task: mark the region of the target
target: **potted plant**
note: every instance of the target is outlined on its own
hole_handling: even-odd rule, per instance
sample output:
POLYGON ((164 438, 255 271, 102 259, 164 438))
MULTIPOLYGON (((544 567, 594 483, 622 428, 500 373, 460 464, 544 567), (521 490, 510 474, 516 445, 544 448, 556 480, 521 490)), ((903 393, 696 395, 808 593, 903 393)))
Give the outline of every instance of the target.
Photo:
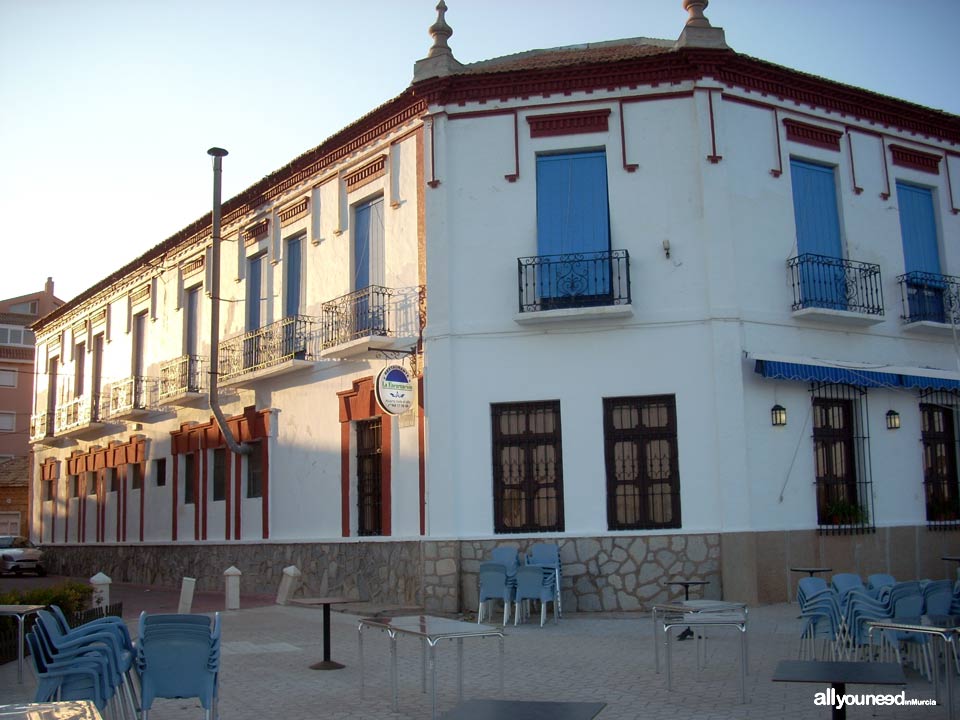
POLYGON ((865 514, 862 508, 857 504, 844 499, 838 499, 827 504, 826 511, 826 515, 832 525, 844 525, 859 524, 865 519, 865 514))

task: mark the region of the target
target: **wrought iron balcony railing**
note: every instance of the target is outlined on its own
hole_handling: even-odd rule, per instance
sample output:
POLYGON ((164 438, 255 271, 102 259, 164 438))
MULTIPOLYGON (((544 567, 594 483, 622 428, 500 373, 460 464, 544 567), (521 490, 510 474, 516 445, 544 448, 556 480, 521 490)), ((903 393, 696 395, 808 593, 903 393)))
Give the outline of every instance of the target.
POLYGON ((54 413, 44 412, 31 415, 30 428, 30 442, 37 442, 54 434, 54 413))
POLYGON ((879 316, 884 314, 880 265, 808 253, 787 260, 793 291, 793 303, 791 308, 795 311, 816 308, 851 312, 879 316))
POLYGON ((901 289, 902 309, 902 319, 908 323, 920 322, 951 323, 960 316, 960 278, 952 276, 915 271, 897 277, 901 289))
POLYGON ((631 304, 629 255, 627 250, 607 251, 535 256, 518 258, 519 292, 519 309, 521 313, 560 309, 623 305, 631 304))
POLYGON ((108 401, 101 409, 104 419, 118 419, 139 413, 152 411, 158 409, 158 379, 153 377, 132 376, 110 384, 105 394, 108 401))
POLYGON ((207 392, 208 386, 208 362, 200 356, 192 355, 184 355, 160 365, 159 390, 159 399, 161 403, 172 398, 180 397, 190 394, 199 394, 207 392))
POLYGON ((307 316, 291 316, 222 343, 219 348, 219 378, 223 383, 248 374, 280 365, 292 360, 318 360, 320 325, 319 319, 307 316))
POLYGON ((377 336, 398 338, 418 336, 420 323, 420 299, 421 293, 419 288, 389 288, 381 286, 369 286, 322 304, 323 326, 322 349, 326 349, 366 337, 377 336))
POLYGON ((59 406, 56 410, 55 425, 54 429, 57 436, 76 430, 84 428, 94 423, 100 422, 100 394, 95 395, 86 395, 59 406))

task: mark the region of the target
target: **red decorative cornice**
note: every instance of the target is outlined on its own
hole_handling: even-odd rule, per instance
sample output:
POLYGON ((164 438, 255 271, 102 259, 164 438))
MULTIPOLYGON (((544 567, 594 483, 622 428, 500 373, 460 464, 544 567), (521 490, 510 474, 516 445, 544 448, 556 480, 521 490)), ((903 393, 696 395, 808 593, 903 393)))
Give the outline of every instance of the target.
POLYGON ((269 219, 266 218, 246 228, 243 232, 244 239, 247 246, 256 242, 267 234, 269 227, 269 219))
POLYGON ((840 139, 843 133, 832 129, 800 122, 786 117, 782 122, 786 129, 786 136, 788 140, 827 149, 840 151, 840 139))
MULTIPOLYGON (((216 423, 215 418, 211 417, 209 422, 202 424, 182 423, 179 430, 171 431, 171 452, 175 455, 193 452, 199 450, 226 447, 226 442, 216 423)), ((243 414, 227 418, 227 424, 236 439, 240 442, 250 442, 268 437, 270 410, 257 411, 255 406, 244 407, 243 414)))
POLYGON ((344 181, 348 192, 367 184, 385 175, 386 155, 380 155, 356 170, 352 171, 344 176, 344 181))
POLYGON ((527 120, 530 127, 530 137, 536 138, 599 132, 607 132, 610 109, 593 110, 532 116, 528 116, 527 120))
POLYGON ((40 465, 41 473, 41 479, 45 481, 57 480, 59 477, 60 462, 53 457, 49 457, 40 465))
POLYGON ((896 165, 932 174, 939 174, 939 164, 943 157, 927 153, 900 145, 890 144, 889 147, 891 154, 893 164, 896 165))
POLYGON ((278 215, 281 225, 281 227, 293 222, 306 215, 309 205, 309 197, 304 197, 299 201, 278 211, 278 215))

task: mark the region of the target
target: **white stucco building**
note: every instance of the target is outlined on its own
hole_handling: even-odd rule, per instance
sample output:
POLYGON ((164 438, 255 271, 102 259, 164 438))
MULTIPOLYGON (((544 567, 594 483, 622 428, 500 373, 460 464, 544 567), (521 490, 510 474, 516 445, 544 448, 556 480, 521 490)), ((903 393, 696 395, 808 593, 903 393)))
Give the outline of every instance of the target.
POLYGON ((37 323, 38 367, 34 428, 34 532, 69 564, 112 563, 131 579, 157 578, 165 557, 212 579, 224 557, 267 588, 292 558, 315 575, 306 582, 453 609, 471 605, 477 560, 494 544, 558 541, 566 564, 564 604, 583 609, 636 608, 667 592, 664 581, 676 575, 706 577, 714 594, 765 601, 785 599, 797 564, 911 576, 941 574, 943 551, 956 550, 960 518, 957 461, 958 354, 954 343, 960 268, 960 118, 739 55, 690 2, 690 18, 677 42, 639 38, 524 53, 463 66, 452 57, 442 7, 431 49, 407 90, 224 205, 220 264, 219 401, 247 455, 229 451, 202 390, 210 367, 211 217, 200 219, 37 323), (419 391, 414 409, 391 417, 374 400, 374 378, 387 364, 405 365, 419 391))

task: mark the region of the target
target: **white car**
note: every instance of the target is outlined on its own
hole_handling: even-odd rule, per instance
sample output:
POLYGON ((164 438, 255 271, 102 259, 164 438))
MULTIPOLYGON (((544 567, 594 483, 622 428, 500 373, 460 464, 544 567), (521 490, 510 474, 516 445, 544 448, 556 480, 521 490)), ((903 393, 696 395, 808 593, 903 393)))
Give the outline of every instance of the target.
POLYGON ((12 573, 19 575, 25 572, 32 572, 40 576, 46 576, 46 570, 43 564, 43 552, 34 546, 30 540, 21 536, 2 535, 0 539, 0 572, 12 573))

